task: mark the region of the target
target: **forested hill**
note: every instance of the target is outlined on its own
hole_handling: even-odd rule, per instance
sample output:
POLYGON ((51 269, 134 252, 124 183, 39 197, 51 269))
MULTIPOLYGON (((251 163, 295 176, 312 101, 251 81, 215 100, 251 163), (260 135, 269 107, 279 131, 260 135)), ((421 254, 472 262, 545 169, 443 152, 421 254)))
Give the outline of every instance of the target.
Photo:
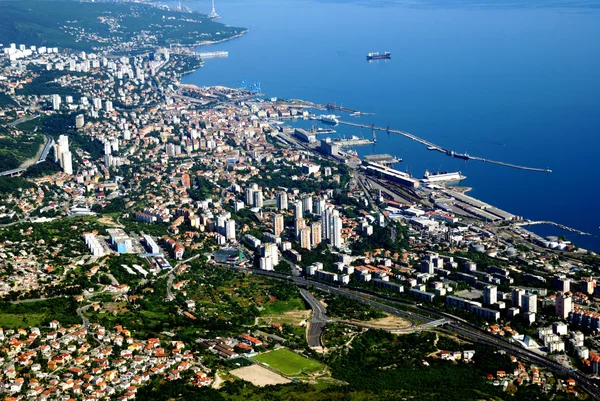
POLYGON ((245 29, 226 26, 210 19, 204 14, 173 11, 145 4, 124 2, 84 2, 65 0, 52 1, 36 0, 27 0, 19 1, 5 0, 0 2, 0 42, 5 46, 10 43, 40 46, 68 48, 89 51, 96 49, 118 48, 120 50, 164 46, 171 43, 194 44, 206 41, 222 40, 242 33, 245 29))

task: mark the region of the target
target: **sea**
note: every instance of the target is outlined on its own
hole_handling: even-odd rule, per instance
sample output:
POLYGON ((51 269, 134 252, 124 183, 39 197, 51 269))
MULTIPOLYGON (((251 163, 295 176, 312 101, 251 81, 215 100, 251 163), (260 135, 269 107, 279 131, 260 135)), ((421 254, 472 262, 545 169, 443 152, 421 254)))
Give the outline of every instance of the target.
MULTIPOLYGON (((342 119, 403 130, 454 151, 515 164, 553 170, 549 173, 525 171, 471 160, 465 161, 447 156, 404 137, 379 131, 376 145, 356 148, 359 154, 388 153, 404 160, 395 167, 419 177, 426 171, 461 171, 467 178, 460 184, 471 188, 470 195, 526 219, 553 221, 592 234, 584 237, 552 226, 534 226, 529 228, 541 236, 562 235, 581 248, 600 252, 600 51, 600 2, 580 0, 413 0, 409 1, 293 0, 216 0, 216 10, 224 24, 248 28, 248 33, 237 39, 197 49, 201 51, 229 51, 228 58, 208 59, 203 67, 184 77, 183 82, 201 86, 222 85, 233 87, 258 83, 266 96, 336 105, 376 114, 358 117, 342 115, 342 119), (367 63, 366 53, 390 51, 393 59, 367 63)), ((337 126, 338 135, 372 137, 371 130, 337 126)), ((210 13, 211 1, 183 3, 189 8, 210 13)))

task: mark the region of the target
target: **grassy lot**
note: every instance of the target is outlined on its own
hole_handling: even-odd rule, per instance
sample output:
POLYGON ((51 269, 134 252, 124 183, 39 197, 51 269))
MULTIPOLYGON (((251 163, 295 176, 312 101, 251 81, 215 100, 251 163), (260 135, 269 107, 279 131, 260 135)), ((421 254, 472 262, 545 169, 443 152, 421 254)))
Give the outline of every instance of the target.
POLYGON ((45 316, 44 314, 37 314, 33 313, 25 314, 6 314, 2 313, 4 314, 0 314, 0 327, 16 329, 17 328, 26 328, 31 326, 35 326, 39 327, 45 316))
POLYGON ((293 298, 287 301, 276 300, 275 302, 263 304, 264 310, 260 313, 263 315, 277 315, 284 314, 285 312, 301 310, 305 310, 306 308, 302 299, 298 298, 293 298))
POLYGON ((253 359, 259 362, 263 363, 285 375, 290 376, 297 376, 305 374, 309 374, 319 372, 323 370, 325 366, 318 362, 304 357, 289 350, 284 348, 279 349, 255 356, 253 359))

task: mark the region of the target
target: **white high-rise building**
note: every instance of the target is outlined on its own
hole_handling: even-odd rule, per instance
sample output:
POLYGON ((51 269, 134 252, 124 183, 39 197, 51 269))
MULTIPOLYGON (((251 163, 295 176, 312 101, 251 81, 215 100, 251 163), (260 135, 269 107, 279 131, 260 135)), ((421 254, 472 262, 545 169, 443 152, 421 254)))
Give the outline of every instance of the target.
POLYGON ((76 116, 76 128, 79 129, 83 128, 83 127, 85 124, 85 119, 83 114, 80 114, 76 116))
POLYGON ((294 217, 295 219, 299 219, 303 218, 303 209, 302 202, 300 201, 296 201, 294 204, 294 217))
POLYGON ((286 192, 282 191, 277 193, 276 197, 277 205, 277 209, 280 210, 287 210, 288 208, 288 197, 286 192))
POLYGON ((263 195, 262 191, 256 191, 254 192, 253 193, 253 202, 252 202, 254 207, 262 208, 263 206, 263 195))
POLYGON ((65 150, 67 151, 62 152, 62 163, 63 171, 67 174, 71 175, 73 174, 72 161, 72 154, 69 150, 65 150))
POLYGON ((325 241, 330 239, 331 226, 330 225, 331 212, 332 208, 325 208, 322 213, 321 217, 322 227, 322 237, 325 241))
POLYGON ((250 187, 249 187, 245 189, 245 201, 246 205, 251 206, 253 206, 254 196, 254 192, 255 192, 254 188, 250 187))
POLYGON ((512 290, 512 306, 515 307, 519 307, 519 309, 522 305, 522 297, 525 293, 525 290, 517 288, 512 290))
POLYGON ((112 101, 108 100, 106 100, 105 105, 105 110, 108 114, 109 113, 113 111, 113 106, 112 101))
POLYGON ((497 287, 492 285, 489 285, 484 288, 484 304, 487 305, 492 305, 497 303, 497 287))
POLYGON ((105 155, 110 155, 112 151, 112 147, 110 141, 107 140, 104 144, 104 151, 105 155))
POLYGON ((231 219, 226 222, 225 227, 226 231, 225 235, 228 240, 232 240, 233 242, 236 238, 236 224, 235 220, 231 219))
POLYGON ((54 111, 58 111, 60 109, 61 103, 61 99, 60 95, 56 94, 52 95, 52 106, 54 111))
POLYGON ((326 205, 325 200, 321 198, 318 198, 315 203, 315 214, 320 215, 322 215, 326 205))
POLYGON ((537 295, 535 294, 525 294, 521 296, 521 302, 522 306, 521 307, 523 312, 526 313, 526 312, 537 313, 537 295))
POLYGON ((96 110, 100 110, 102 107, 102 99, 100 98, 94 98, 93 101, 93 105, 96 110))
POLYGON ((64 170, 63 157, 63 153, 68 152, 69 150, 69 145, 68 136, 66 135, 60 135, 58 141, 55 146, 55 162, 59 163, 59 164, 64 170))
POLYGON ((339 215, 339 211, 335 210, 332 215, 330 219, 330 244, 335 247, 340 248, 343 246, 342 229, 342 220, 339 215))

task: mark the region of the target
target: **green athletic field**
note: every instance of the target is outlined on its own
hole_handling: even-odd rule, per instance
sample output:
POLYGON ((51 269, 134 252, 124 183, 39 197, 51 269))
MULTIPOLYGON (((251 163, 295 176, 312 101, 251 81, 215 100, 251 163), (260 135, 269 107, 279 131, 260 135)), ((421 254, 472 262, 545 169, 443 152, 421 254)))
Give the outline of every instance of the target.
POLYGON ((298 376, 304 374, 309 374, 321 371, 324 369, 324 365, 316 361, 304 357, 284 348, 282 348, 252 357, 258 362, 263 363, 287 376, 298 376))

